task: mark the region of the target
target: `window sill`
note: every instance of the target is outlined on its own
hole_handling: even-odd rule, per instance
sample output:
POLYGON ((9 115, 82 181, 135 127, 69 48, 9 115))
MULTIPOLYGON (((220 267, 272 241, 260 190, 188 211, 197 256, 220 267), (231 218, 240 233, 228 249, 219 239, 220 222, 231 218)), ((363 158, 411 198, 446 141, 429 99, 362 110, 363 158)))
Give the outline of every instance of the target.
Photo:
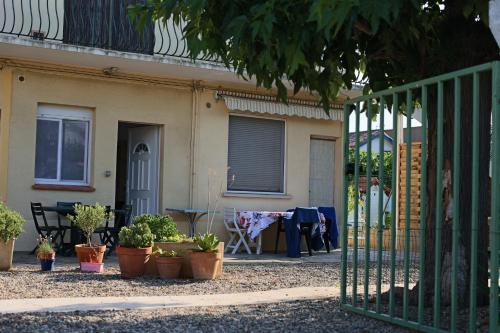
POLYGON ((232 192, 228 191, 230 192, 224 192, 223 195, 225 197, 231 197, 252 198, 259 198, 278 199, 292 199, 292 196, 287 194, 273 193, 251 192, 232 192))
POLYGON ((61 191, 65 191, 84 192, 94 192, 95 188, 91 186, 70 185, 50 184, 33 184, 31 189, 38 190, 44 190, 61 191))

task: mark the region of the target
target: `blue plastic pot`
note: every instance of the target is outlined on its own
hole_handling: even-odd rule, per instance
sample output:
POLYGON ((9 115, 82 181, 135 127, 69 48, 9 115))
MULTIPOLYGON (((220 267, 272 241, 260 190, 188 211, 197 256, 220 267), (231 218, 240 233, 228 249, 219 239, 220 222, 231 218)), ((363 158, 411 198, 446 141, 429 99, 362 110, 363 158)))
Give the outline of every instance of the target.
POLYGON ((44 271, 50 271, 54 270, 55 263, 55 259, 41 259, 40 262, 41 266, 41 270, 44 271))

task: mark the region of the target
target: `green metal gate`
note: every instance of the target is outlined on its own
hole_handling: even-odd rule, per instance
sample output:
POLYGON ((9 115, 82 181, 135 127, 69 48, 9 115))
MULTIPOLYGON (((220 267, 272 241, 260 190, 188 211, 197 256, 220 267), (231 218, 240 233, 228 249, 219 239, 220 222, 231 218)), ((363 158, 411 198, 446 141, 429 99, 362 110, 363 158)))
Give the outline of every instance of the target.
POLYGON ((487 320, 485 331, 499 333, 500 176, 500 62, 492 62, 352 99, 346 102, 344 109, 344 215, 342 229, 342 268, 341 299, 342 309, 423 332, 477 332, 478 313, 485 313, 487 320), (450 298, 446 305, 442 305, 442 284, 447 278, 441 275, 444 264, 442 258, 443 214, 443 193, 444 145, 445 130, 453 130, 453 143, 450 180, 453 200, 450 225, 451 251, 450 298), (468 268, 470 276, 466 291, 468 297, 465 306, 460 306, 458 295, 459 244, 461 240, 459 224, 461 185, 465 181, 471 181, 470 217, 463 217, 470 226, 470 257, 468 268), (425 279, 430 276, 425 271, 426 245, 426 220, 428 213, 427 184, 428 180, 427 165, 433 158, 436 168, 434 224, 434 271, 433 298, 426 301, 425 279), (411 128, 411 118, 421 113, 421 172, 419 189, 412 188, 412 179, 415 175, 410 168, 412 157, 412 130, 406 130, 406 156, 398 161, 398 115, 406 114, 407 128, 411 128), (491 188, 490 222, 479 219, 479 186, 480 131, 491 130, 490 172, 491 188), (489 223, 489 260, 489 306, 478 309, 476 290, 478 266, 482 262, 478 257, 479 223, 489 223), (384 140, 380 139, 378 147, 372 147, 373 119, 376 114, 382 132, 392 125, 392 138, 391 177, 386 177, 381 155, 376 163, 374 151, 383 152, 384 140), (378 180, 377 220, 373 225, 369 222, 373 220, 371 200, 361 203, 360 186, 364 177, 368 193, 374 176, 378 180), (480 127, 480 98, 483 89, 491 89, 491 128, 480 127), (413 203, 410 198, 418 191, 420 197, 418 237, 411 237, 410 224, 413 203), (471 140, 472 170, 460 170, 461 156, 460 140, 471 140), (404 208, 396 216, 398 202, 393 198, 391 211, 384 215, 384 186, 390 184, 392 197, 405 198, 404 208), (436 140, 436 153, 429 152, 428 126, 429 112, 435 112, 436 140), (462 137, 461 132, 461 112, 471 112, 472 137, 462 137), (398 164, 406 164, 405 193, 395 194, 398 183, 397 170, 398 164), (461 106, 464 90, 470 88, 472 108, 466 110, 461 106), (445 107, 453 107, 453 125, 444 122, 445 107), (405 217, 405 228, 398 230, 399 216, 405 217), (386 214, 392 216, 392 222, 386 224, 386 214), (391 114, 391 119, 385 119, 383 110, 391 114), (361 143, 365 144, 366 153, 360 152, 361 143), (429 107, 431 95, 434 103, 431 111, 429 107), (366 124, 366 131, 361 133, 361 127, 366 124), (411 242, 418 243, 416 252, 411 242), (445 87, 453 96, 445 95, 445 87), (349 117, 356 119, 349 124, 349 117), (366 139, 361 142, 362 133, 366 139), (362 159, 366 161, 362 169, 362 159))

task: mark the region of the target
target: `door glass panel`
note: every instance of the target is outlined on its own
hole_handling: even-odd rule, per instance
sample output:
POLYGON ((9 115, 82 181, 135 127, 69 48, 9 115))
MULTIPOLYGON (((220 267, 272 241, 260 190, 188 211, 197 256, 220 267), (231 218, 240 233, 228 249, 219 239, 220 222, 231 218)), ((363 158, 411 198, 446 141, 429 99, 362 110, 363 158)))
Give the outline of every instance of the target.
POLYGON ((46 179, 57 179, 57 163, 58 151, 59 129, 59 121, 45 120, 37 119, 36 143, 35 164, 35 178, 46 179))
POLYGON ((86 148, 87 141, 86 138, 88 123, 83 121, 74 121, 64 120, 63 125, 62 160, 61 163, 61 180, 85 181, 86 148))

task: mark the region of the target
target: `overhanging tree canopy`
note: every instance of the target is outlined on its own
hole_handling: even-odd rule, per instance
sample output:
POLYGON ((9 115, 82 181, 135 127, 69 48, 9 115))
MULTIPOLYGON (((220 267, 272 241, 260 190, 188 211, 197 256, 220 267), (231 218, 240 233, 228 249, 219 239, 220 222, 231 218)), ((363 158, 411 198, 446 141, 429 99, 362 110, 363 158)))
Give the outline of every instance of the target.
MULTIPOLYGON (((385 0, 381 1, 365 0, 149 0, 130 9, 131 15, 142 25, 153 20, 185 22, 184 35, 192 58, 201 54, 218 57, 230 68, 244 78, 255 78, 258 85, 268 88, 277 87, 279 99, 287 100, 286 80, 292 83, 295 93, 303 89, 318 93, 326 110, 341 88, 351 88, 353 82, 360 79, 357 74, 362 73, 361 79, 368 81, 366 88, 374 91, 490 61, 499 59, 499 49, 487 25, 488 15, 488 0, 385 0)), ((426 273, 432 276, 434 260, 433 230, 436 195, 451 195, 451 191, 435 194, 436 165, 432 157, 436 151, 436 134, 435 117, 436 95, 429 92, 429 128, 428 199, 426 259, 426 273)), ((488 200, 488 171, 490 131, 481 130, 480 173, 481 217, 479 259, 487 261, 486 221, 488 200)), ((464 204, 460 206, 461 261, 470 263, 470 226, 467 219, 470 214, 470 204, 464 204)), ((444 111, 445 130, 444 165, 451 173, 453 137, 453 109, 450 102, 444 111)), ((478 280, 478 304, 487 302, 487 264, 479 265, 478 280)), ((486 128, 490 122, 491 90, 485 89, 482 95, 480 123, 486 128)), ((461 170, 471 170, 470 141, 461 140, 462 157, 461 170)), ((461 112, 462 136, 471 136, 471 112, 461 112)), ((462 107, 471 109, 470 80, 465 80, 463 84, 462 107)), ((444 230, 442 256, 449 254, 451 247, 451 232, 444 230)), ((470 179, 462 184, 464 194, 460 199, 465 203, 470 203, 470 179)), ((461 265, 459 273, 467 286, 469 279, 469 265, 461 265)), ((430 277, 426 282, 426 290, 432 294, 433 281, 430 277)), ((460 291, 462 303, 468 299, 463 287, 460 291)), ((450 98, 452 90, 445 86, 445 100, 450 98)), ((450 272, 449 267, 443 267, 444 276, 450 272)))

